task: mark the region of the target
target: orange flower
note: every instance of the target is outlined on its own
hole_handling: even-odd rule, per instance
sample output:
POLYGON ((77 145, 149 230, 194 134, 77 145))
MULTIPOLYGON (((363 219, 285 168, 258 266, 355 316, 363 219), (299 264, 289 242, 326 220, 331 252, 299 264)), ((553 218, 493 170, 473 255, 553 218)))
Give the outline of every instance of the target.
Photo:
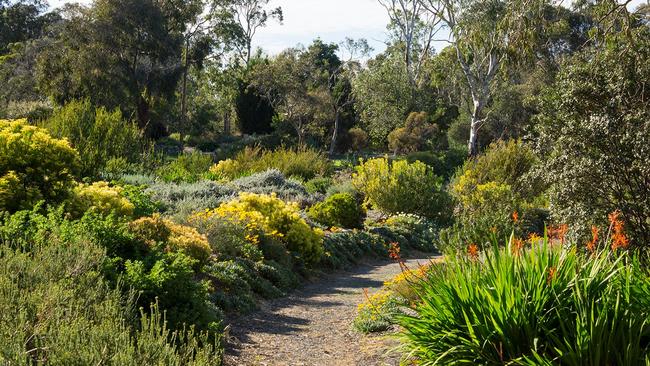
POLYGON ((620 248, 624 249, 628 248, 630 243, 624 232, 624 221, 620 218, 622 213, 618 210, 609 214, 608 218, 610 222, 610 230, 612 233, 612 242, 611 246, 612 250, 616 250, 620 248))
POLYGON ((512 247, 512 253, 515 255, 519 255, 519 254, 524 247, 524 241, 520 239, 516 238, 515 237, 512 247))
POLYGON ((477 245, 473 243, 468 246, 468 253, 469 257, 473 260, 477 260, 478 259, 479 249, 477 245))
POLYGON ((517 211, 514 211, 512 214, 512 218, 514 223, 518 223, 519 221, 519 215, 517 211))
POLYGON ((399 260, 401 259, 400 250, 400 246, 398 242, 391 242, 388 250, 390 259, 399 260))
POLYGON ((554 240, 559 240, 563 245, 564 243, 566 234, 568 230, 568 226, 566 224, 562 224, 555 227, 552 226, 548 227, 547 232, 549 239, 554 240))
POLYGON ((592 239, 591 241, 587 243, 586 247, 589 252, 594 252, 599 238, 599 231, 598 227, 594 226, 593 225, 591 229, 592 235, 592 239))
POLYGON ((549 271, 547 278, 547 284, 551 284, 555 277, 557 273, 557 269, 555 267, 551 267, 550 266, 549 271))

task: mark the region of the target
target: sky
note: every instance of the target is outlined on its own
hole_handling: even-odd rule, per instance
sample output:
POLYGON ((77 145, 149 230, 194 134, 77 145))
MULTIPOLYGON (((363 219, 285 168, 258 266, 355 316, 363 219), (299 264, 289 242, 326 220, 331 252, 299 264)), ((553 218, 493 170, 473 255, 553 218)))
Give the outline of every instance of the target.
MULTIPOLYGON (((375 0, 271 0, 270 7, 282 6, 285 20, 282 25, 272 21, 266 28, 260 29, 254 40, 254 46, 263 48, 266 53, 273 55, 289 47, 295 47, 298 43, 306 46, 319 36, 323 41, 338 43, 349 37, 356 39, 365 38, 374 49, 373 55, 386 49, 384 42, 387 38, 386 29, 389 19, 384 8, 375 0)), ((69 1, 59 0, 50 0, 50 5, 55 8, 69 1)), ((634 8, 640 4, 650 0, 633 0, 629 8, 634 8)), ((81 0, 82 3, 89 3, 91 0, 81 0)), ((445 45, 437 44, 438 48, 445 45)), ((564 3, 571 0, 563 0, 564 3)))
MULTIPOLYGON (((389 21, 385 9, 375 0, 272 0, 269 5, 274 8, 278 6, 282 7, 284 15, 284 21, 282 25, 272 22, 264 29, 259 30, 254 41, 254 47, 261 46, 268 54, 276 54, 286 48, 295 46, 298 44, 309 45, 315 38, 320 37, 323 41, 338 43, 349 37, 356 39, 365 38, 374 49, 374 53, 382 52, 386 47, 383 41, 387 38, 386 27, 389 21)), ((58 0, 49 0, 49 4, 53 7, 57 7, 72 1, 58 0)), ((90 0, 82 0, 81 3, 90 3, 90 0)))

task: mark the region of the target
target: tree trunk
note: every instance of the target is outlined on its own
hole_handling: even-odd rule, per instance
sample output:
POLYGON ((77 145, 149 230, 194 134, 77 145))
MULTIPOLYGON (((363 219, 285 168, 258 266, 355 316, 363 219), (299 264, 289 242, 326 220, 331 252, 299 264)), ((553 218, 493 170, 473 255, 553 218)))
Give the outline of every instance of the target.
POLYGON ((481 115, 484 105, 484 101, 480 100, 480 98, 474 98, 474 107, 473 112, 471 117, 470 134, 468 145, 468 152, 470 157, 474 157, 479 154, 478 137, 478 131, 482 122, 481 115))
POLYGON ((224 135, 225 135, 229 136, 231 133, 231 112, 232 111, 228 110, 224 113, 224 135))
MULTIPOLYGON (((189 60, 188 56, 189 48, 189 38, 186 39, 185 54, 185 61, 183 75, 182 93, 181 102, 181 122, 184 128, 187 123, 187 118, 186 114, 187 110, 187 80, 189 65, 189 60)), ((181 141, 183 136, 183 128, 178 128, 181 135, 181 141)))
POLYGON ((340 122, 340 114, 338 110, 336 110, 335 114, 335 118, 334 129, 331 142, 329 153, 330 156, 333 156, 335 152, 337 140, 338 138, 338 134, 340 122))

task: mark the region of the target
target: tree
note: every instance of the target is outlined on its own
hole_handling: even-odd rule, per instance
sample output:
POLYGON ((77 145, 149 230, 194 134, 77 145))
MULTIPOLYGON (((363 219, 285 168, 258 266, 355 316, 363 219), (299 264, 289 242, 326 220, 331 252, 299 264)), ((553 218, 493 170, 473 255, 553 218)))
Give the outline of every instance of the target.
POLYGON ((389 30, 393 33, 398 43, 401 43, 401 47, 403 54, 404 62, 411 85, 415 87, 421 82, 421 76, 423 67, 427 58, 433 54, 432 44, 434 37, 438 30, 437 25, 439 20, 430 18, 430 13, 426 11, 423 0, 378 0, 381 6, 385 8, 390 18, 389 30))
POLYGON ((457 60, 466 79, 472 101, 472 108, 468 149, 471 157, 479 153, 478 133, 485 120, 484 111, 490 99, 498 73, 515 48, 520 47, 515 52, 520 52, 530 43, 524 42, 531 33, 531 25, 536 23, 542 2, 527 1, 475 0, 465 1, 455 0, 421 0, 422 7, 428 11, 432 24, 447 28, 450 35, 448 40, 454 48, 457 60))
POLYGON ((136 117, 140 127, 146 130, 150 137, 165 133, 160 114, 156 120, 156 109, 163 110, 174 99, 176 88, 183 71, 182 49, 183 37, 186 27, 201 8, 195 1, 183 2, 180 6, 172 0, 96 0, 91 7, 67 6, 63 12, 65 20, 60 27, 53 46, 47 49, 39 59, 39 86, 60 105, 70 100, 88 97, 94 103, 111 109, 118 107, 123 111, 136 117))
POLYGON ((215 5, 213 11, 213 18, 221 19, 219 21, 230 26, 224 27, 223 32, 229 33, 227 38, 232 40, 232 45, 239 60, 248 66, 251 60, 253 40, 259 29, 267 26, 269 20, 276 20, 282 24, 283 18, 282 7, 267 9, 270 0, 226 0, 215 5))

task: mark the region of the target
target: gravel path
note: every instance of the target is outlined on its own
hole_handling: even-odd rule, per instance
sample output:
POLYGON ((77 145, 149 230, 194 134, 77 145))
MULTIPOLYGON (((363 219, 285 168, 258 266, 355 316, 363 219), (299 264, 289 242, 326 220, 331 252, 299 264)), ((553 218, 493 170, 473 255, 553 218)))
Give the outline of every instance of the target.
MULTIPOLYGON (((257 312, 232 320, 226 350, 225 365, 265 366, 267 365, 308 366, 359 365, 399 365, 399 355, 387 353, 395 345, 395 341, 385 334, 364 336, 353 330, 351 324, 357 312, 357 305, 365 300, 364 289, 368 289, 371 294, 377 291, 384 282, 400 272, 399 264, 392 262, 382 262, 361 265, 351 271, 326 275, 285 297, 263 303, 257 312)), ((411 268, 428 262, 428 258, 407 260, 407 265, 411 268)))

